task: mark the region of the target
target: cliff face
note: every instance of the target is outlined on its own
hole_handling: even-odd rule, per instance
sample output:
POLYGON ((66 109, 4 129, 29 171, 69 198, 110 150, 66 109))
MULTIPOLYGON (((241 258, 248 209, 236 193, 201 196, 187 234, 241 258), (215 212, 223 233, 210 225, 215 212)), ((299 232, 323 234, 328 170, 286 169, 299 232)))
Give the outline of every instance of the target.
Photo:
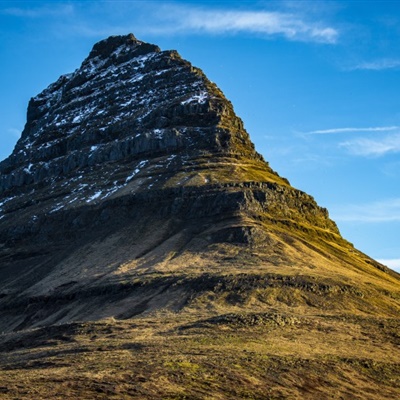
POLYGON ((96 44, 88 57, 74 73, 62 76, 56 82, 30 101, 28 109, 26 126, 12 155, 0 164, 1 177, 0 190, 4 192, 18 187, 25 191, 31 189, 31 185, 54 183, 81 170, 85 170, 111 162, 115 162, 134 158, 139 161, 148 162, 148 158, 167 155, 172 156, 177 154, 189 156, 200 155, 205 152, 222 153, 234 153, 242 156, 257 157, 239 118, 235 116, 231 105, 215 85, 208 81, 202 72, 183 59, 174 51, 163 52, 156 46, 140 42, 131 35, 124 37, 113 37, 96 44))
MULTIPOLYGON (((396 276, 384 267, 360 253, 342 238, 334 222, 329 219, 327 211, 316 204, 312 197, 290 186, 289 182, 275 173, 255 150, 243 125, 222 93, 203 73, 173 51, 162 51, 156 46, 142 42, 129 35, 108 38, 96 44, 89 55, 74 73, 63 76, 29 102, 26 126, 12 154, 0 164, 0 291, 1 329, 9 330, 82 319, 134 316, 160 309, 182 310, 229 274, 274 274, 269 277, 290 292, 287 276, 304 276, 305 300, 316 272, 322 283, 356 294, 356 271, 363 271, 365 281, 378 274, 383 280, 395 285, 396 276)), ((357 307, 367 310, 370 306, 367 301, 357 307)), ((300 283, 292 290, 300 290, 300 283)))

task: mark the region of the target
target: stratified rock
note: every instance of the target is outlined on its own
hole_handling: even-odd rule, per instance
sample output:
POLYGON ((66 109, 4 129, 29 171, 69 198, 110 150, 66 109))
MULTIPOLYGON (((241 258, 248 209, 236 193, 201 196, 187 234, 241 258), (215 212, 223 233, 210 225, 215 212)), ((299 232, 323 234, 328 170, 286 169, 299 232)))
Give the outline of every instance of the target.
MULTIPOLYGON (((198 297, 222 284, 229 286, 227 275, 248 274, 251 283, 254 275, 276 274, 263 282, 268 286, 270 281, 287 291, 305 291, 304 303, 309 305, 307 297, 314 289, 321 293, 320 282, 315 288, 311 283, 316 271, 323 282, 337 294, 348 293, 358 300, 349 300, 349 306, 365 310, 370 307, 358 282, 346 277, 346 271, 362 271, 368 281, 371 274, 393 283, 397 278, 383 266, 359 252, 342 238, 334 222, 330 220, 326 209, 319 207, 310 196, 292 187, 287 180, 275 173, 255 150, 242 123, 221 91, 200 70, 181 58, 176 51, 161 51, 157 46, 139 41, 132 35, 111 37, 96 44, 79 69, 59 79, 29 102, 26 126, 12 154, 0 164, 0 329, 5 330, 84 319, 93 320, 111 316, 126 318, 160 309, 179 310, 190 308, 198 297), (291 285, 291 276, 304 276, 297 285, 291 285)), ((398 304, 384 298, 388 310, 397 310, 398 304)), ((249 291, 260 290, 260 283, 247 285, 249 291)))

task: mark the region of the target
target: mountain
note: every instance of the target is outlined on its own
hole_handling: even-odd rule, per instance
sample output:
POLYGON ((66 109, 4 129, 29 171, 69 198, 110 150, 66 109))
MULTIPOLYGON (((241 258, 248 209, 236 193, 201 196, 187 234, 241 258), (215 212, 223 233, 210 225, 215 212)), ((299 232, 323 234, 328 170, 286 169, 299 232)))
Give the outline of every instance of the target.
POLYGON ((400 276, 361 252, 344 239, 324 208, 319 207, 311 196, 292 187, 287 179, 280 177, 256 151, 240 119, 219 88, 175 51, 161 51, 157 46, 140 41, 131 35, 111 37, 97 43, 77 71, 64 75, 29 102, 26 125, 12 154, 0 164, 0 310, 1 392, 7 398, 207 398, 332 398, 394 398, 400 396, 399 346, 400 276), (22 373, 24 384, 16 384, 22 373))

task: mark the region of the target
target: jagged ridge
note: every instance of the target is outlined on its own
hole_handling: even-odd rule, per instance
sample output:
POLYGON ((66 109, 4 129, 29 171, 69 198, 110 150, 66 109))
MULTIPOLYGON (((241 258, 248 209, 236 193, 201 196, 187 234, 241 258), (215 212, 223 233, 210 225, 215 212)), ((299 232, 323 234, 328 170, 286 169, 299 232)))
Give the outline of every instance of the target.
POLYGON ((9 189, 56 179, 80 168, 90 167, 110 161, 119 161, 129 156, 142 157, 184 151, 198 154, 202 151, 218 151, 256 156, 240 119, 236 117, 230 104, 216 86, 209 81, 201 71, 182 59, 175 50, 162 52, 158 47, 138 41, 131 34, 126 37, 113 37, 96 44, 89 56, 74 73, 62 76, 56 82, 30 101, 28 109, 27 123, 12 155, 0 165, 1 176, 0 191, 9 189))

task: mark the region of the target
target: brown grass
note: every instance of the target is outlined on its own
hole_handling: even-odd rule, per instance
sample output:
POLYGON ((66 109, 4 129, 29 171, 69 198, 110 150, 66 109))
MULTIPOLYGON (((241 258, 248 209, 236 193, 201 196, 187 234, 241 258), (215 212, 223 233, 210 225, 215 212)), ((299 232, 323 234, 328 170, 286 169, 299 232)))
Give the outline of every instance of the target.
POLYGON ((1 337, 0 399, 43 399, 126 399, 130 398, 155 399, 283 399, 326 398, 359 399, 392 399, 400 397, 398 321, 392 319, 354 318, 338 315, 334 317, 306 316, 293 318, 277 313, 256 318, 256 314, 250 315, 247 321, 258 320, 257 324, 246 324, 246 318, 231 317, 200 321, 186 314, 157 313, 151 317, 120 321, 110 320, 94 323, 77 323, 10 334, 1 337))

